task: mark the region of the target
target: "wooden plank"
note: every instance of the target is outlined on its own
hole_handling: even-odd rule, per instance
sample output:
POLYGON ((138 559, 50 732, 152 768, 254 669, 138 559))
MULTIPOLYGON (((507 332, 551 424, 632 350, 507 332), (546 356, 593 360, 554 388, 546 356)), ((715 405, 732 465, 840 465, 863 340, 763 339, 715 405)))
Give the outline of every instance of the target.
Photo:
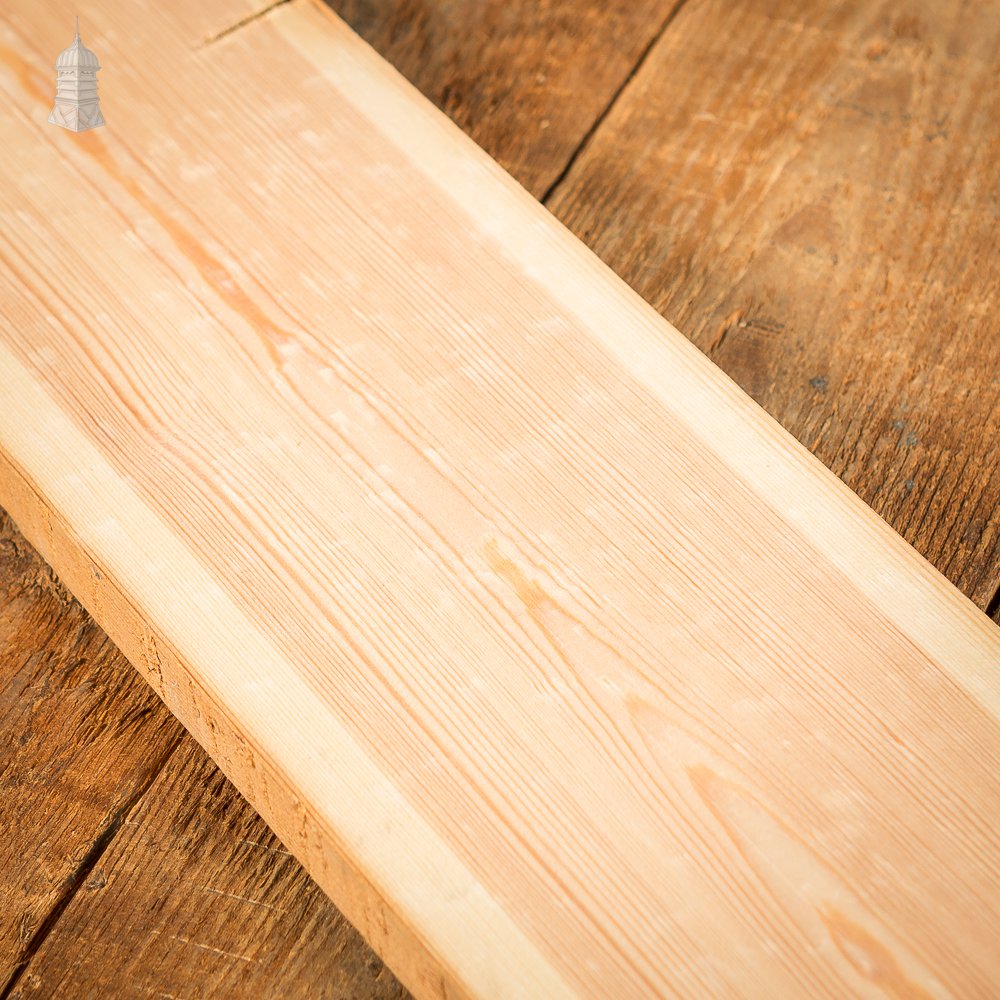
MULTIPOLYGON (((532 191, 545 186, 558 173, 597 113, 613 94, 661 21, 667 5, 580 3, 571 4, 429 3, 416 12, 402 4, 373 8, 352 2, 335 5, 347 21, 465 127, 532 191), (609 50, 603 43, 613 35, 617 44, 609 50)), ((107 939, 130 957, 129 968, 154 982, 195 975, 196 963, 164 955, 146 933, 136 933, 130 918, 153 897, 169 912, 189 910, 189 918, 219 932, 240 926, 240 902, 216 895, 211 922, 158 863, 156 842, 137 836, 126 838, 120 863, 130 871, 129 896, 115 895, 109 911, 106 893, 85 892, 82 905, 62 911, 67 899, 89 879, 89 867, 111 839, 122 809, 107 806, 99 819, 91 810, 134 780, 135 760, 113 744, 97 766, 83 757, 70 782, 37 782, 34 776, 51 767, 48 737, 18 744, 17 756, 5 760, 5 811, 17 819, 18 837, 10 842, 0 905, 8 919, 0 967, 0 995, 25 958, 32 956, 31 990, 37 994, 48 983, 62 984, 68 967, 75 978, 109 976, 124 989, 130 979, 108 961, 107 947, 64 956, 72 965, 60 969, 60 949, 48 947, 36 958, 33 951, 58 918, 63 945, 90 936, 86 925, 93 919, 107 929, 107 939), (59 878, 52 879, 53 858, 60 858, 59 878), (38 892, 40 872, 46 872, 43 892, 38 892)), ((12 720, 28 712, 46 734, 62 733, 71 749, 83 718, 100 717, 107 732, 129 731, 137 717, 148 731, 144 755, 154 771, 176 739, 176 730, 152 709, 141 684, 134 698, 123 694, 120 674, 125 661, 94 642, 95 628, 80 625, 90 617, 72 600, 35 605, 42 599, 25 592, 44 569, 34 555, 4 567, 12 584, 0 613, 40 624, 9 649, 18 662, 45 654, 43 621, 58 633, 57 662, 73 662, 73 689, 53 687, 48 672, 28 685, 3 687, 12 720), (116 692, 81 715, 78 690, 116 692)), ((206 39, 253 12, 250 5, 184 11, 187 41, 206 39)), ((287 928, 268 936, 273 948, 283 941, 292 953, 303 950, 288 931, 308 918, 293 905, 300 876, 275 864, 265 876, 288 884, 279 890, 287 928)), ((360 943, 311 957, 312 971, 332 983, 342 979, 345 969, 367 969, 372 952, 360 943)), ((233 885, 261 877, 261 859, 247 870, 222 824, 212 832, 209 850, 230 857, 233 885)), ((17 68, 43 92, 46 88, 47 55, 36 45, 41 70, 31 62, 17 68)), ((199 769, 186 767, 192 786, 177 792, 178 801, 201 800, 206 784, 199 769)), ((28 549, 18 533, 9 530, 2 552, 28 549)), ((275 987, 255 978, 252 984, 233 987, 262 996, 275 987)), ((356 976, 350 986, 351 996, 374 995, 356 976)), ((337 912, 330 909, 323 941, 336 932, 337 912)), ((293 990, 286 967, 280 981, 284 996, 293 990)), ((213 933, 208 944, 225 951, 228 943, 213 933)), ((183 996, 193 991, 183 981, 172 992, 183 996)), ((52 10, 55 36, 66 27, 52 10)), ((102 88, 114 102, 114 76, 102 88)), ((228 814, 250 809, 229 801, 228 814)), ((193 752, 185 742, 178 751, 181 760, 193 752)), ((22 40, 35 45, 34 33, 22 40)))
POLYGON ((1000 304, 996 194, 1000 187, 1000 108, 995 55, 1000 47, 1000 7, 994 3, 969 6, 945 0, 910 6, 889 0, 830 5, 784 0, 779 3, 688 2, 550 201, 551 210, 982 608, 1000 589, 1000 390, 996 317, 1000 304))
POLYGON ((139 797, 183 731, 102 632, 53 579, 50 571, 30 550, 5 515, 0 513, 0 728, 0 874, 0 992, 50 917, 78 882, 81 866, 94 846, 112 836, 133 802, 139 797), (102 665, 94 674, 86 668, 90 662, 102 665), (60 706, 53 720, 52 705, 60 706))
MULTIPOLYGON (((261 244, 254 259, 237 192, 204 175, 181 184, 173 210, 205 197, 203 220, 222 246, 289 298, 267 300, 260 284, 244 290, 201 257, 201 282, 184 261, 205 239, 192 240, 115 162, 129 154, 105 138, 46 168, 29 198, 40 209, 71 173, 94 181, 113 203, 88 207, 83 238, 98 241, 139 205, 164 230, 144 234, 194 286, 190 293, 142 247, 124 251, 121 267, 143 281, 120 290, 116 307, 148 320, 104 338, 101 323, 58 348, 98 350, 94 365, 127 382, 154 363, 142 414, 159 445, 129 440, 137 426, 81 363, 72 369, 103 423, 47 405, 63 373, 35 302, 14 287, 22 340, 5 335, 6 412, 44 414, 46 422, 3 425, 6 452, 43 487, 43 506, 11 467, 4 492, 26 525, 183 718, 257 798, 288 841, 423 992, 513 990, 512 967, 531 990, 635 993, 741 982, 751 956, 773 995, 814 983, 863 988, 864 955, 926 990, 985 981, 995 958, 984 942, 998 860, 990 828, 975 825, 997 800, 987 758, 997 750, 996 630, 538 210, 313 6, 291 4, 218 46, 200 92, 226 100, 256 98, 286 45, 301 55, 303 78, 283 76, 299 132, 286 145, 315 143, 304 122, 326 97, 331 128, 351 129, 343 166, 378 155, 384 199, 364 221, 345 211, 365 173, 338 169, 336 191, 311 177, 342 232, 298 233, 295 248, 261 244), (355 272, 354 319, 339 315, 291 262, 342 247, 346 268, 389 246, 408 246, 391 193, 421 188, 418 260, 438 263, 429 276, 396 266, 355 272), (259 502, 302 501, 280 550, 294 555, 295 574, 195 528, 203 487, 237 476, 214 504, 256 519, 259 502), (319 760, 351 762, 336 776, 297 754, 259 751, 318 710, 319 760), (339 452, 308 421, 309 403, 338 396, 335 425, 350 430, 339 452), (356 699, 347 712, 307 688, 302 665, 337 670, 337 697, 356 699), (935 865, 918 876, 898 830, 918 830, 935 865), (256 589, 282 617, 261 623, 241 600, 256 589), (420 724, 397 715, 400 703, 368 696, 369 682, 399 694, 420 724), (273 449, 249 449, 237 432, 248 426, 266 429, 273 449), (172 364, 184 371, 187 398, 163 397, 172 364), (302 395, 281 399, 255 372, 277 374, 302 395), (200 318, 195 301, 225 312, 226 336, 200 318), (190 475, 194 447, 216 456, 210 476, 190 475), (960 959, 940 934, 959 920, 966 931, 960 959), (418 865, 404 871, 391 847, 403 834, 418 865), (602 707, 589 730, 572 711, 588 699, 602 707), (226 411, 197 426, 197 412, 223 394, 226 411), (308 563, 317 550, 336 562, 336 579, 308 563), (277 685, 266 719, 253 712, 266 685, 277 685), (937 741, 927 719, 945 715, 949 736, 937 741), (515 836, 496 839, 496 802, 515 836), (406 652, 380 647, 385 638, 416 641, 406 652), (392 425, 391 399, 416 423, 392 425), (668 550, 648 548, 651 517, 668 550), (202 604, 197 622, 181 612, 193 594, 202 604), (474 326, 507 315, 483 341, 474 326), (881 878, 869 885, 867 859, 879 857, 881 878), (741 611, 734 622, 719 614, 719 600, 741 611), (343 83, 364 74, 364 99, 343 83), (353 789, 364 815, 343 811, 353 789), (929 808, 947 821, 922 830, 929 808), (594 903, 620 925, 590 918, 594 903), (312 351, 333 363, 309 372, 312 351), (542 847, 545 867, 518 845, 542 847), (952 782, 932 806, 925 791, 952 782), (233 711, 250 745, 234 740, 233 711)), ((152 174, 191 159, 194 134, 165 149, 138 114, 128 124, 152 174)), ((294 212, 293 157, 275 160, 264 190, 294 212)), ((235 136, 225 156, 252 156, 257 133, 235 136)), ((27 230, 18 263, 42 252, 27 230)))

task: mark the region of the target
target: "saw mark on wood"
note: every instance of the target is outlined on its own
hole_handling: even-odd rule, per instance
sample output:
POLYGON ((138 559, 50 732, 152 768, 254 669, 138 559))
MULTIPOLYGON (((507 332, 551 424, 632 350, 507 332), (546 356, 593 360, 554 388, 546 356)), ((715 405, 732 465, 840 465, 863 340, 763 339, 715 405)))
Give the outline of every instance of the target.
POLYGON ((220 40, 231 35, 245 26, 261 19, 275 9, 293 1, 291 0, 275 0, 263 8, 243 18, 232 25, 220 31, 206 39, 197 47, 203 49, 214 44, 220 40))

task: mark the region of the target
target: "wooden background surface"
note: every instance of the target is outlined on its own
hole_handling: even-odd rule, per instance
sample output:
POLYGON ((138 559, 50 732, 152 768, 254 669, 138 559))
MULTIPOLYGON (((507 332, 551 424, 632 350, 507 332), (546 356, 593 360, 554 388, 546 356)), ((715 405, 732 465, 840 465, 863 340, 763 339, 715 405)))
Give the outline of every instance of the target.
MULTIPOLYGON (((999 619, 1000 343, 997 272, 1000 204, 1000 4, 935 1, 825 4, 800 2, 444 0, 345 0, 332 6, 986 612, 999 619)), ((405 993, 4 518, 0 523, 0 983, 0 996, 298 997, 398 997, 405 993)))

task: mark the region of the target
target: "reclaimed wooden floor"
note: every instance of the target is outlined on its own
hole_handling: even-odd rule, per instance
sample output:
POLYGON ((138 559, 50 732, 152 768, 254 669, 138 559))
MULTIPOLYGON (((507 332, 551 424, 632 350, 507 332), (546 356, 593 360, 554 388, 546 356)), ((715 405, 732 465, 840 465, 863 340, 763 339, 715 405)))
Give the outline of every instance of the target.
MULTIPOLYGON (((849 3, 580 0, 340 0, 333 7, 986 612, 1000 620, 1000 290, 995 275, 1000 243, 1000 89, 996 87, 1000 2, 849 3)), ((403 990, 3 517, 0 536, 0 997, 400 997, 403 990)))

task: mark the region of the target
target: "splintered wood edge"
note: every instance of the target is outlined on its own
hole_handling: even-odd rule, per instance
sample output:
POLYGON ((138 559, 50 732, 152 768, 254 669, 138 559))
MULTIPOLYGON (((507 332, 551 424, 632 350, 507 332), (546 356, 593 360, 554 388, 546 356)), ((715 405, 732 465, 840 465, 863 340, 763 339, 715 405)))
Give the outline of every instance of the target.
POLYGON ((541 953, 397 789, 332 712, 317 699, 289 659, 238 606, 195 555, 147 505, 66 416, 7 347, 0 342, 0 411, 10 416, 0 427, 0 488, 9 513, 25 535, 169 707, 408 988, 421 996, 564 997, 576 995, 541 953), (333 756, 321 758, 307 736, 320 731, 333 756), (447 943, 472 934, 481 947, 447 948, 447 943), (260 747, 286 746, 282 760, 271 759, 260 747), (399 851, 398 830, 414 845, 412 852, 399 851))
POLYGON ((1000 633, 990 620, 851 490, 550 213, 460 129, 319 0, 296 0, 274 11, 267 20, 339 93, 488 233, 527 274, 552 293, 614 358, 649 389, 742 479, 799 530, 891 620, 901 623, 909 637, 993 714, 1000 714, 1000 633))

